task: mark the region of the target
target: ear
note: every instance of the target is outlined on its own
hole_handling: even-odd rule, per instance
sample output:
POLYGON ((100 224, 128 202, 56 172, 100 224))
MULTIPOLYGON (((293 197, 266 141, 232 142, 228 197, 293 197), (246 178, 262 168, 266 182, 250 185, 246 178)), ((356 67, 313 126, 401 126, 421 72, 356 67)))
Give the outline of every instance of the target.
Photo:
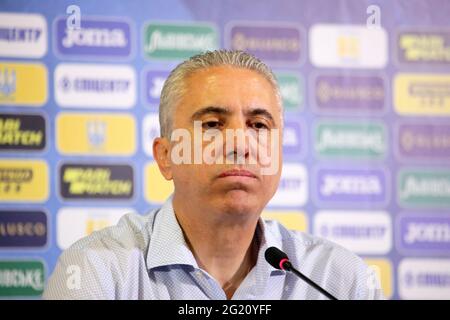
POLYGON ((172 174, 170 156, 170 145, 169 141, 165 138, 161 137, 156 137, 153 142, 153 156, 157 163, 160 171, 166 180, 172 180, 173 177, 172 174))

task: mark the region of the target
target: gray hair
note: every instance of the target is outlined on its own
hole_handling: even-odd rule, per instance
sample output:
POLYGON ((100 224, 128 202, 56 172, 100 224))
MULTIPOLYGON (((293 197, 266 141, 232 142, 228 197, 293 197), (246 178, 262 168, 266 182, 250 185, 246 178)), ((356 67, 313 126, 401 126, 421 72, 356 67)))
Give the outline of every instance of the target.
POLYGON ((161 92, 159 110, 160 133, 161 137, 165 137, 169 138, 172 130, 172 121, 175 105, 185 93, 185 79, 190 75, 199 70, 217 66, 222 66, 226 65, 255 71, 264 77, 272 85, 278 100, 280 107, 282 104, 281 95, 279 87, 275 76, 271 69, 264 63, 253 55, 242 51, 234 50, 217 50, 215 51, 208 51, 194 56, 178 65, 175 69, 172 70, 165 82, 161 92))

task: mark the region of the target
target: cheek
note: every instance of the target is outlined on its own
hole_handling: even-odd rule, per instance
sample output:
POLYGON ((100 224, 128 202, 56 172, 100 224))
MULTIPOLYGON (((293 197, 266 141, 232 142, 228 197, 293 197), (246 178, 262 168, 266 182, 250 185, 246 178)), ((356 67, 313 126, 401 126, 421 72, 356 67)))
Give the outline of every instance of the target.
POLYGON ((272 133, 268 136, 267 141, 263 146, 266 150, 268 153, 272 154, 272 151, 275 152, 279 159, 280 157, 281 159, 283 144, 282 129, 273 129, 277 131, 270 132, 272 133))
POLYGON ((173 177, 174 183, 180 185, 184 185, 190 181, 188 180, 192 180, 192 174, 188 165, 174 165, 172 168, 173 177))
POLYGON ((172 167, 173 177, 174 181, 187 186, 198 185, 205 184, 208 177, 208 172, 206 168, 202 168, 205 166, 193 164, 191 165, 176 165, 172 167))
POLYGON ((277 190, 280 178, 280 174, 278 173, 274 175, 267 175, 263 176, 262 181, 262 185, 265 187, 261 188, 261 190, 262 192, 268 194, 272 194, 277 190))

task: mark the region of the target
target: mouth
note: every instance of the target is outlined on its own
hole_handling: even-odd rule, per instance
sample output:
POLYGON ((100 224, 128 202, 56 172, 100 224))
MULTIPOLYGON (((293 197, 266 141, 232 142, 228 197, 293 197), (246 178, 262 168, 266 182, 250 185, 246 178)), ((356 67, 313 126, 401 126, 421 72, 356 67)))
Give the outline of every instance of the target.
POLYGON ((247 170, 231 169, 233 170, 228 170, 224 172, 223 172, 218 176, 219 178, 234 177, 251 178, 255 179, 257 178, 256 175, 251 172, 247 170))

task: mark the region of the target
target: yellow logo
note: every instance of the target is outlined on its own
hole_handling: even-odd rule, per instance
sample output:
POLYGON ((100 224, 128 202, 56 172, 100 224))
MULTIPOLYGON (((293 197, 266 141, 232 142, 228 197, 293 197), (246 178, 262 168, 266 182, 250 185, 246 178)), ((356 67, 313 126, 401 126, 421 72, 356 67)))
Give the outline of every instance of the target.
POLYGON ((87 236, 94 232, 94 231, 98 231, 111 225, 110 221, 106 219, 100 219, 102 218, 97 219, 93 218, 89 218, 86 222, 85 236, 87 236))
POLYGON ((345 59, 355 59, 359 57, 361 53, 360 52, 360 44, 359 39, 358 37, 341 35, 337 39, 337 44, 338 56, 345 59))
POLYGON ((395 77, 394 84, 394 105, 396 110, 399 114, 412 115, 423 115, 446 116, 450 115, 450 76, 425 74, 400 74, 395 77))
POLYGON ((448 63, 450 60, 450 47, 447 40, 449 35, 448 31, 443 30, 435 32, 431 31, 421 31, 406 31, 399 36, 399 58, 401 62, 414 63, 448 63))
POLYGON ((308 226, 307 218, 304 212, 298 211, 282 211, 264 210, 262 214, 262 218, 269 220, 275 220, 279 222, 288 229, 293 230, 307 232, 308 226))
POLYGON ((48 167, 46 162, 42 161, 34 161, 15 159, 13 160, 0 160, 0 202, 20 201, 39 202, 45 201, 48 197, 49 190, 48 181, 48 167))
POLYGON ((0 62, 0 105, 27 106, 32 106, 39 107, 46 103, 47 99, 47 80, 48 76, 46 67, 42 64, 14 63, 0 62))
POLYGON ((392 277, 392 266, 389 260, 385 259, 364 259, 365 263, 376 272, 377 275, 380 280, 382 289, 384 294, 386 298, 390 298, 393 292, 392 285, 393 284, 392 277))
POLYGON ((130 165, 112 164, 63 164, 60 170, 60 192, 62 197, 68 199, 132 199, 134 192, 134 176, 133 169, 130 165))
POLYGON ((63 113, 58 116, 56 121, 57 141, 57 147, 59 151, 64 154, 79 155, 121 155, 128 156, 134 154, 136 147, 136 139, 135 130, 136 126, 134 117, 127 114, 91 114, 63 113))
POLYGON ((148 202, 152 203, 161 204, 170 196, 174 189, 172 181, 168 181, 164 178, 160 172, 156 162, 149 162, 145 168, 145 198, 148 202))

